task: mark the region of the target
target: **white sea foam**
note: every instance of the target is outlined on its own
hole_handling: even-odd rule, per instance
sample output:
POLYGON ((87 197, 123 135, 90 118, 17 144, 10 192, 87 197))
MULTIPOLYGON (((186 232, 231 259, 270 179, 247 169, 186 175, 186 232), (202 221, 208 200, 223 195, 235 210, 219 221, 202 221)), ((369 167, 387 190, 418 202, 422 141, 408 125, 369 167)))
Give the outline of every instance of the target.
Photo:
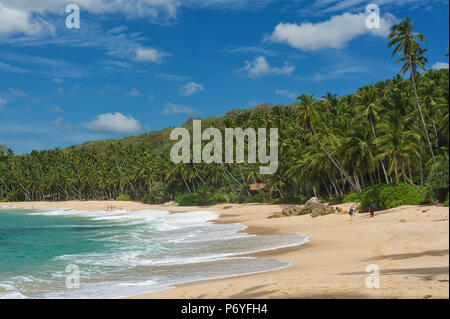
POLYGON ((24 295, 19 292, 7 292, 9 293, 1 294, 0 295, 0 299, 24 299, 28 297, 24 295))
POLYGON ((105 251, 75 254, 67 254, 55 257, 52 261, 56 266, 44 280, 29 276, 18 276, 11 282, 0 283, 5 291, 2 296, 17 292, 21 296, 29 295, 26 286, 45 284, 47 288, 40 293, 37 297, 62 298, 113 298, 169 288, 177 284, 200 280, 230 277, 273 270, 287 267, 291 264, 285 261, 241 256, 253 253, 300 245, 307 242, 308 238, 300 234, 282 234, 261 236, 251 235, 241 231, 247 229, 245 225, 236 223, 220 224, 210 222, 219 217, 218 213, 210 211, 196 211, 184 213, 170 213, 166 211, 151 210, 133 211, 120 210, 114 211, 95 211, 73 210, 62 208, 40 209, 27 212, 32 215, 38 215, 85 218, 91 220, 93 224, 82 224, 75 222, 69 225, 56 225, 56 227, 71 227, 89 230, 93 240, 105 242, 105 251), (75 264, 80 267, 81 289, 69 290, 59 288, 53 291, 48 288, 52 280, 60 285, 67 275, 64 270, 66 264, 75 264))

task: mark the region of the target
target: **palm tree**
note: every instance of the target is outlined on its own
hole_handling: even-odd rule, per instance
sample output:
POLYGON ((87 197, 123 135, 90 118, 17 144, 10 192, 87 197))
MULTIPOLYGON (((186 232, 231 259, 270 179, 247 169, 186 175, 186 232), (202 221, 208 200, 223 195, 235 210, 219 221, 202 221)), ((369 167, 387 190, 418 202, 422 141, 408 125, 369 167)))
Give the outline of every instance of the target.
POLYGON ((389 35, 389 40, 388 47, 390 48, 394 45, 396 45, 392 55, 397 54, 403 55, 403 58, 396 62, 406 62, 400 70, 404 73, 410 70, 410 77, 413 87, 416 106, 420 116, 430 152, 434 163, 436 164, 436 162, 432 146, 419 102, 415 80, 415 74, 417 66, 424 68, 424 64, 426 61, 423 57, 424 50, 421 49, 420 45, 416 39, 417 39, 424 43, 427 41, 421 33, 413 33, 413 23, 411 22, 409 16, 401 22, 391 27, 391 32, 389 35))
MULTIPOLYGON (((377 102, 377 92, 375 88, 370 86, 366 86, 357 93, 356 96, 359 100, 360 104, 358 108, 366 117, 371 127, 372 133, 375 140, 377 138, 374 123, 380 119, 379 112, 381 111, 381 107, 377 102)), ((389 181, 386 170, 384 164, 382 160, 380 161, 384 175, 385 175, 386 183, 389 183, 389 181)))
POLYGON ((440 107, 447 108, 446 101, 442 96, 441 87, 434 82, 434 81, 427 78, 420 82, 419 90, 421 97, 422 105, 424 105, 429 117, 432 124, 433 129, 435 137, 435 146, 438 147, 439 145, 439 136, 437 130, 436 121, 436 117, 440 112, 440 107))
MULTIPOLYGON (((310 130, 314 137, 316 134, 314 127, 314 125, 319 123, 319 116, 315 109, 315 99, 313 98, 313 94, 301 94, 297 99, 301 101, 298 104, 299 110, 297 118, 297 121, 300 122, 302 126, 310 130)), ((323 144, 319 138, 317 141, 322 149, 336 167, 343 175, 347 180, 356 192, 360 193, 360 190, 352 180, 346 171, 334 156, 323 146, 323 144)), ((324 135, 325 139, 327 137, 324 135)))
POLYGON ((381 130, 383 135, 378 138, 377 141, 380 146, 380 154, 376 157, 381 158, 387 158, 390 164, 389 169, 389 173, 394 169, 396 183, 398 183, 400 178, 400 173, 402 173, 402 177, 416 189, 419 193, 424 194, 405 173, 404 165, 411 159, 417 156, 418 154, 420 140, 420 136, 416 133, 405 128, 403 121, 399 120, 397 115, 394 113, 389 117, 389 121, 381 125, 381 130))

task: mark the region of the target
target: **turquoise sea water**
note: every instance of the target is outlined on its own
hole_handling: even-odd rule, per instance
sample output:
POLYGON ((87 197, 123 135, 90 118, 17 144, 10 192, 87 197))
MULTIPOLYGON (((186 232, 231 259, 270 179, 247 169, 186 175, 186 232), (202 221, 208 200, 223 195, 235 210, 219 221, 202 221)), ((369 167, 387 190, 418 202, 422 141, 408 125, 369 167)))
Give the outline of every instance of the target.
POLYGON ((287 261, 238 256, 248 253, 298 245, 306 242, 307 238, 299 234, 256 236, 241 232, 246 227, 240 224, 216 224, 211 222, 218 214, 206 211, 172 214, 167 212, 150 210, 135 212, 120 211, 108 212, 101 211, 93 212, 61 209, 43 210, 19 210, 2 208, 0 212, 0 298, 114 298, 170 288, 179 283, 268 271, 289 266, 287 261), (68 265, 76 265, 80 273, 80 288, 66 288, 66 277, 72 273, 66 271, 68 265))

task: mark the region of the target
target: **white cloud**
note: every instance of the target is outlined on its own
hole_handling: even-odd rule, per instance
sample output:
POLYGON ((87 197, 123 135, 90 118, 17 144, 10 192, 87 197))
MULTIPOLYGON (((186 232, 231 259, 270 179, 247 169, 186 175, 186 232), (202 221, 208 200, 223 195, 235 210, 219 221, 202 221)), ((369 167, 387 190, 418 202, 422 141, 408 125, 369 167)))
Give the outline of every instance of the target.
POLYGON ((318 1, 315 3, 316 7, 320 7, 324 8, 323 12, 334 12, 346 10, 359 10, 363 9, 370 3, 376 3, 382 8, 407 5, 411 9, 423 4, 424 5, 430 2, 429 0, 380 0, 376 1, 358 0, 325 0, 323 1, 318 1))
POLYGON ((201 84, 193 82, 190 82, 180 88, 180 94, 187 97, 195 94, 200 92, 200 91, 204 90, 204 86, 201 84))
POLYGON ((288 75, 292 74, 295 70, 295 66, 286 62, 285 62, 284 66, 280 68, 276 67, 271 67, 264 56, 256 57, 253 61, 245 61, 245 66, 235 71, 235 75, 243 75, 247 76, 251 78, 255 78, 264 76, 269 75, 288 75))
POLYGON ((378 66, 373 66, 353 64, 357 61, 351 61, 349 62, 336 63, 326 67, 322 68, 316 72, 308 76, 303 77, 299 80, 311 82, 310 81, 318 82, 336 79, 342 80, 346 80, 351 79, 353 80, 357 77, 359 77, 367 79, 368 74, 371 74, 375 72, 374 69, 378 66))
POLYGON ((184 6, 192 8, 231 9, 238 9, 257 8, 262 7, 275 0, 164 0, 73 0, 69 2, 58 0, 1 0, 0 7, 0 35, 5 34, 21 33, 27 35, 37 35, 47 31, 51 33, 55 31, 55 27, 45 20, 53 20, 48 15, 58 15, 65 14, 65 9, 68 3, 79 4, 81 12, 88 12, 95 15, 120 14, 128 18, 140 19, 144 19, 150 22, 165 23, 176 18, 181 7, 184 6))
POLYGON ((162 113, 166 115, 177 114, 194 114, 199 113, 190 107, 182 105, 178 105, 171 103, 166 103, 162 113))
POLYGON ((126 96, 131 97, 136 97, 140 95, 139 89, 138 91, 136 88, 132 88, 131 90, 126 93, 126 96))
POLYGON ((164 57, 171 55, 153 48, 146 48, 140 47, 136 49, 136 55, 135 60, 141 62, 148 62, 161 63, 164 57))
POLYGON ((61 108, 58 106, 55 106, 45 109, 46 112, 50 112, 61 113, 63 112, 61 108))
POLYGON ((91 131, 100 132, 107 132, 114 133, 127 134, 138 133, 141 129, 141 125, 139 121, 130 116, 123 115, 122 113, 117 112, 115 113, 108 113, 99 115, 91 121, 83 125, 91 131))
POLYGON ((55 83, 61 83, 65 80, 58 78, 54 78, 52 81, 55 83))
POLYGON ((15 66, 5 63, 0 62, 0 71, 2 71, 16 73, 24 74, 29 73, 29 71, 25 69, 15 66))
POLYGON ((0 98, 0 111, 5 110, 6 110, 6 106, 7 100, 6 100, 1 97, 0 98))
POLYGON ((7 6, 0 2, 0 35, 7 35, 15 33, 22 33, 28 35, 36 35, 40 33, 45 26, 42 20, 36 19, 32 19, 30 12, 12 7, 7 6))
POLYGON ((73 127, 69 121, 65 121, 63 117, 59 117, 53 121, 52 124, 55 126, 69 128, 73 127))
POLYGON ((436 70, 443 69, 449 69, 449 63, 443 62, 437 62, 433 64, 432 69, 436 70))
POLYGON ((299 94, 295 92, 291 92, 287 90, 284 90, 276 89, 276 94, 277 94, 286 98, 292 99, 296 99, 299 95, 299 94))
POLYGON ((236 9, 257 8, 261 8, 276 0, 183 0, 183 5, 193 7, 202 7, 222 9, 236 9))
POLYGON ((301 50, 316 50, 326 48, 331 48, 338 49, 343 47, 350 41, 358 36, 367 35, 382 37, 388 37, 391 25, 397 21, 395 17, 387 13, 380 19, 380 28, 368 29, 365 22, 366 18, 366 13, 350 14, 352 13, 344 13, 341 15, 332 16, 329 20, 317 23, 305 22, 299 25, 292 23, 279 23, 271 34, 265 37, 265 40, 278 43, 284 43, 301 50))
POLYGON ((25 97, 28 95, 25 92, 20 89, 16 88, 10 88, 10 90, 9 90, 11 94, 11 95, 19 97, 25 97))
POLYGON ((249 53, 268 56, 276 56, 280 55, 280 52, 273 50, 255 46, 221 46, 218 50, 218 51, 226 53, 235 54, 239 54, 243 53, 245 54, 249 53))
MULTIPOLYGON (((163 21, 177 17, 177 10, 181 5, 178 0, 74 0, 69 3, 79 4, 81 12, 89 12, 95 14, 111 14, 118 13, 130 18, 149 18, 154 21, 163 21)), ((2 0, 2 4, 0 4, 0 14, 3 6, 5 12, 0 15, 0 20, 3 24, 3 18, 9 16, 9 27, 4 27, 7 31, 20 32, 30 35, 40 33, 45 22, 41 19, 49 14, 63 14, 68 2, 57 0, 2 0)))
POLYGON ((156 73, 155 76, 159 78, 167 81, 176 82, 181 82, 189 80, 190 77, 188 76, 172 74, 162 73, 156 73))

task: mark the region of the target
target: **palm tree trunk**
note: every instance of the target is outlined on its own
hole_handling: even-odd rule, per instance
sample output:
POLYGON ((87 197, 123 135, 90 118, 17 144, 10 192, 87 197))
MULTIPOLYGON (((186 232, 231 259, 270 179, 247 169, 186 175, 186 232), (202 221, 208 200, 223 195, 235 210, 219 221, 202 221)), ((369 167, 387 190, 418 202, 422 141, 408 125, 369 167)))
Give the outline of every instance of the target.
POLYGON ((432 121, 435 137, 435 145, 437 149, 439 145, 438 140, 438 134, 435 121, 433 118, 432 121))
POLYGON ((330 191, 326 184, 324 180, 322 180, 322 184, 323 183, 326 190, 330 199, 332 198, 330 191))
POLYGON ((424 182, 424 176, 422 162, 422 157, 419 153, 419 164, 420 174, 421 182, 421 186, 423 186, 424 182))
POLYGON ((411 167, 409 159, 407 162, 408 166, 408 169, 409 177, 412 181, 413 179, 411 171, 411 167))
POLYGON ((187 183, 185 178, 183 174, 181 174, 185 185, 187 188, 190 194, 192 194, 191 190, 190 189, 188 184, 187 183))
POLYGON ((359 169, 360 176, 361 180, 361 184, 362 188, 365 188, 365 184, 363 176, 361 169, 359 169))
POLYGON ((401 169, 403 178, 417 190, 420 194, 424 194, 422 190, 421 190, 415 185, 413 181, 409 179, 404 170, 403 163, 400 165, 401 169))
POLYGON ((400 183, 399 182, 400 177, 399 174, 399 166, 397 161, 395 164, 395 176, 396 184, 400 183))
MULTIPOLYGON (((344 176, 357 193, 359 194, 360 192, 355 184, 345 170, 338 162, 338 161, 334 159, 332 155, 327 151, 320 141, 318 141, 320 146, 322 149, 330 159, 332 162, 336 167, 344 176)), ((310 126, 312 131, 315 136, 316 134, 311 124, 310 126)))
POLYGON ((316 197, 318 197, 315 185, 312 185, 313 190, 315 198, 316 197))
POLYGON ((198 171, 196 166, 194 162, 193 165, 197 175, 200 179, 205 186, 205 183, 198 171))
MULTIPOLYGON (((387 185, 388 183, 389 185, 389 182, 386 170, 384 164, 383 160, 380 159, 380 161, 385 177, 387 185)), ((376 135, 375 129, 373 124, 371 120, 370 121, 370 122, 373 134, 375 139, 377 138, 376 135)), ((374 144, 378 147, 377 143, 374 144)))
POLYGON ((434 164, 436 164, 436 161, 433 150, 430 140, 428 132, 423 115, 419 102, 418 97, 413 69, 413 65, 411 55, 409 55, 410 70, 411 74, 411 79, 413 87, 415 100, 417 109, 418 109, 424 130, 426 138, 434 164))

